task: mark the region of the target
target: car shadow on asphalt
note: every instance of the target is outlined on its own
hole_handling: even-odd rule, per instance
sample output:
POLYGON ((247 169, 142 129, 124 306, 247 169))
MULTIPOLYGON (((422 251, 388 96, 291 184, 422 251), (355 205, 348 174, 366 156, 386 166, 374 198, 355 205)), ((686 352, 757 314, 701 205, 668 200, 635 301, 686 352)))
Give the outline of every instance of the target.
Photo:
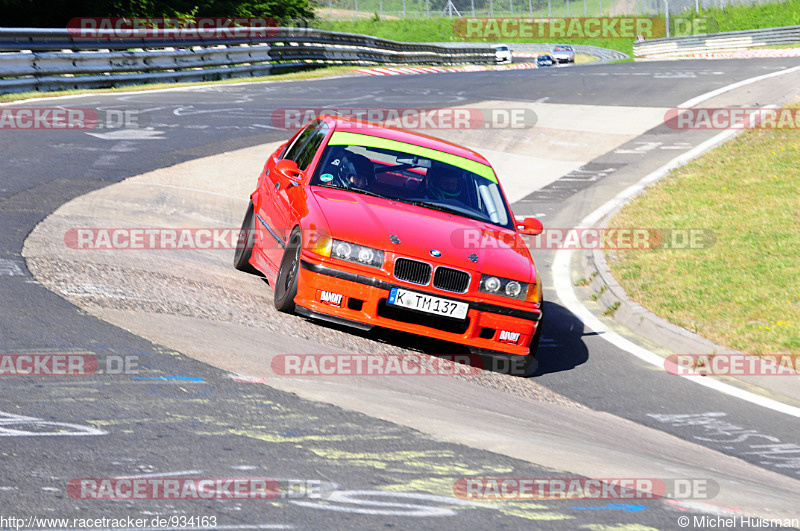
POLYGON ((535 377, 546 374, 567 371, 587 362, 589 357, 588 350, 583 338, 589 335, 596 335, 596 332, 587 331, 584 324, 577 317, 564 307, 554 302, 544 301, 542 309, 544 315, 543 322, 543 333, 536 356, 538 366, 531 376, 535 377))
POLYGON ((521 363, 508 363, 507 358, 521 362, 523 358, 512 355, 508 356, 492 354, 484 350, 476 351, 468 346, 418 335, 377 327, 369 331, 362 331, 342 325, 314 320, 315 323, 409 351, 419 352, 449 360, 454 356, 479 356, 480 360, 471 361, 470 364, 480 363, 483 369, 523 377, 535 377, 545 374, 570 370, 588 361, 588 350, 583 340, 585 335, 595 335, 595 332, 586 332, 583 323, 564 307, 552 302, 543 301, 543 333, 535 359, 530 367, 523 367, 521 363))

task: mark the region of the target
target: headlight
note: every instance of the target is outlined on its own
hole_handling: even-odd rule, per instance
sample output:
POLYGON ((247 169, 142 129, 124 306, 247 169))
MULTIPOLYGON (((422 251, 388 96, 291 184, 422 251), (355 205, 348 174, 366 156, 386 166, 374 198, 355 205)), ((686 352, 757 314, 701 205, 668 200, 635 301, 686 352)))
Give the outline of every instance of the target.
POLYGON ((379 268, 383 266, 383 251, 339 240, 333 240, 331 256, 336 258, 379 268))
POLYGON ((497 293, 501 286, 501 281, 496 277, 489 277, 482 280, 483 288, 490 293, 497 293))
POLYGON ((346 242, 342 241, 336 241, 335 245, 333 249, 333 256, 346 260, 350 260, 352 255, 352 248, 350 244, 346 242))
POLYGON ((479 289, 481 292, 509 297, 519 300, 526 300, 528 293, 528 284, 514 280, 490 275, 482 275, 479 289))
POLYGON ((521 292, 521 284, 516 281, 511 281, 506 284, 505 289, 505 294, 510 297, 514 297, 514 298, 518 297, 521 292))
POLYGON ((364 247, 358 250, 358 261, 364 263, 372 263, 374 256, 374 251, 369 248, 364 247))

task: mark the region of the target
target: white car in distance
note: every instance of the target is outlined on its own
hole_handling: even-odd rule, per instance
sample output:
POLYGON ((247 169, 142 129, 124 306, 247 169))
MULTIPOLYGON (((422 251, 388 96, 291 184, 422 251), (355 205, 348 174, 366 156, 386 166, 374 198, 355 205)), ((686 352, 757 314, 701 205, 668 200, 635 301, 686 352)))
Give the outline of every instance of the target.
POLYGON ((512 64, 512 54, 508 46, 504 44, 496 44, 492 46, 495 50, 495 56, 497 64, 512 64))
POLYGON ((555 64, 568 63, 575 63, 575 51, 571 46, 567 45, 556 45, 552 50, 550 54, 555 64))

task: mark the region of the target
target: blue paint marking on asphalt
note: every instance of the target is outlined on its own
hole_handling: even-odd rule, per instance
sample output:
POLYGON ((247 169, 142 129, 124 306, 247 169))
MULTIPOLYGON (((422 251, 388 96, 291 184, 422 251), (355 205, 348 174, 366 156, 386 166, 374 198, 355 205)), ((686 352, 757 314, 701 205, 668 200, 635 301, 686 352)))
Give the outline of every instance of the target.
POLYGON ((630 505, 611 503, 606 504, 608 505, 602 506, 584 506, 586 507, 574 506, 570 508, 577 510, 623 510, 626 512, 637 512, 642 511, 647 509, 647 506, 639 505, 630 505))
POLYGON ((152 377, 132 377, 132 379, 137 380, 143 380, 166 381, 179 381, 200 382, 204 382, 204 379, 200 377, 193 377, 170 375, 164 375, 166 376, 152 377))

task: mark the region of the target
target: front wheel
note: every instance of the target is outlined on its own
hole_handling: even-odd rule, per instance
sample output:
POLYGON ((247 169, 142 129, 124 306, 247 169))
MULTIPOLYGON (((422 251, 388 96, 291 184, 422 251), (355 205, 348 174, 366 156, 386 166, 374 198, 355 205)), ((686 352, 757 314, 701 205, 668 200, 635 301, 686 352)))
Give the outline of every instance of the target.
POLYGON ((541 338, 542 332, 542 321, 540 320, 537 325, 537 329, 529 346, 529 354, 524 357, 524 361, 522 365, 522 373, 518 376, 531 376, 538 368, 538 361, 536 360, 536 356, 541 338))
POLYGON ((245 214, 237 240, 237 244, 233 260, 233 264, 236 269, 245 272, 256 275, 263 276, 261 272, 254 268, 249 261, 251 257, 253 250, 255 238, 255 227, 254 222, 255 218, 254 211, 254 206, 251 200, 245 214))
POLYGON ((301 236, 301 231, 296 227, 291 234, 283 255, 278 273, 274 291, 274 304, 277 310, 286 313, 292 313, 295 307, 294 300, 297 293, 300 264, 300 255, 302 247, 301 236))

